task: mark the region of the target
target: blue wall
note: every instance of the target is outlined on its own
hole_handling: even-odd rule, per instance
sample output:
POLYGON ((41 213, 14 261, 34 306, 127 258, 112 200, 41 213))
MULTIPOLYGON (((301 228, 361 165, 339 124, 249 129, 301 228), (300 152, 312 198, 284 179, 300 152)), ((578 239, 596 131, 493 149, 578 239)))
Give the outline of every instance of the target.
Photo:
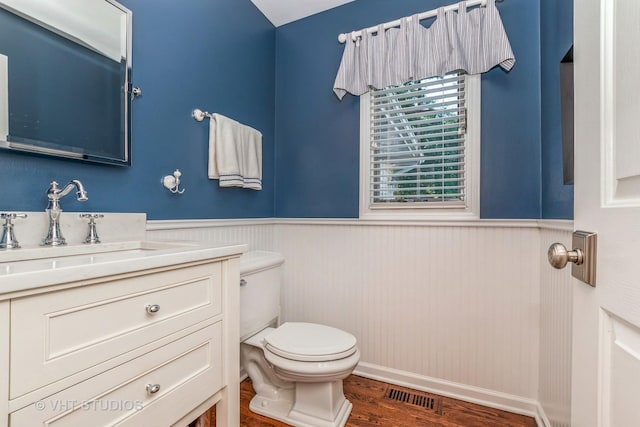
POLYGON ((573 43, 573 0, 541 0, 541 69, 542 85, 541 89, 542 99, 542 138, 541 142, 542 154, 542 218, 552 218, 569 219, 573 218, 573 185, 563 185, 561 104, 560 89, 560 62, 573 43))
MULTIPOLYGON (((80 163, 76 161, 0 152, 0 169, 8 180, 0 191, 0 210, 37 211, 45 209, 47 184, 54 179, 62 184, 73 178, 82 180, 89 193, 89 201, 81 204, 69 196, 61 203, 65 211, 146 212, 150 219, 193 218, 269 217, 274 215, 274 131, 275 29, 249 0, 120 0, 134 15, 133 82, 142 88, 144 95, 133 102, 132 167, 128 168, 80 163), (259 129, 263 134, 263 190, 220 189, 215 181, 207 180, 207 146, 208 124, 196 122, 190 115, 194 107, 218 112, 259 129), (171 194, 160 185, 161 176, 171 173, 177 168, 182 169, 185 192, 181 197, 171 194)), ((60 104, 59 109, 70 108, 60 104)))
MULTIPOLYGON (((336 42, 339 33, 358 29, 451 3, 447 0, 359 0, 335 9, 278 28, 276 35, 276 128, 277 139, 276 162, 276 216, 281 217, 358 217, 359 147, 359 104, 357 98, 349 95, 340 103, 333 93, 332 86, 344 46, 336 42)), ((514 68, 509 74, 497 68, 482 76, 482 137, 481 216, 485 218, 539 218, 541 213, 540 104, 540 4, 538 0, 509 0, 498 5, 517 60, 514 68)))
MULTIPOLYGON (((340 103, 331 90, 344 45, 337 43, 337 34, 451 3, 452 0, 358 0, 338 8, 275 29, 249 0, 156 0, 120 0, 134 12, 134 84, 143 88, 143 96, 134 101, 132 168, 86 164, 68 160, 0 152, 0 167, 7 177, 20 177, 0 189, 0 210, 43 210, 46 205, 45 191, 51 179, 64 183, 73 178, 81 179, 89 191, 90 200, 82 205, 70 198, 62 203, 66 211, 147 212, 150 219, 268 217, 358 217, 359 146, 359 99, 349 95, 340 103), (195 107, 222 113, 261 130, 264 136, 264 189, 260 192, 238 189, 222 189, 206 178, 208 125, 195 122, 189 115, 195 107), (180 167, 186 192, 182 197, 170 194, 160 184, 160 178, 180 167)), ((509 74, 497 68, 483 76, 481 211, 482 218, 570 218, 572 214, 572 188, 561 183, 560 118, 557 79, 557 63, 571 41, 571 0, 510 0, 497 4, 518 62, 509 74)))

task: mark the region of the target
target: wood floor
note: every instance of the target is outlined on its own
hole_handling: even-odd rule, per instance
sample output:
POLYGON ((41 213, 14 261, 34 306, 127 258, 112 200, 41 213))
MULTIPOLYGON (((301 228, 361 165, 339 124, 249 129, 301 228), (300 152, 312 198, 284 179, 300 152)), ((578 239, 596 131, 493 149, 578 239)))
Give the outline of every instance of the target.
MULTIPOLYGON (((353 409, 346 427, 408 427, 412 426, 471 427, 536 427, 536 422, 533 418, 502 411, 431 394, 424 393, 401 387, 389 385, 385 383, 352 375, 344 381, 344 394, 353 404, 353 409), (434 408, 429 410, 425 407, 386 398, 390 387, 396 390, 395 397, 408 397, 403 392, 416 396, 423 405, 434 408)), ((255 394, 249 379, 241 383, 241 418, 240 425, 244 427, 285 427, 289 425, 252 413, 249 409, 249 402, 255 394)), ((215 408, 205 417, 209 423, 201 422, 202 427, 215 427, 215 408)))

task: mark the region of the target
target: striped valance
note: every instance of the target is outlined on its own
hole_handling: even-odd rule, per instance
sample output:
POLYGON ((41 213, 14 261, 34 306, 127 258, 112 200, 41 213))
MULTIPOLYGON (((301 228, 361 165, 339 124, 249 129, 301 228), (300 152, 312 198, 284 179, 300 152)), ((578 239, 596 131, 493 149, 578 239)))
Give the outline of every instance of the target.
POLYGON ((483 73, 498 65, 508 71, 514 66, 515 59, 494 0, 487 0, 485 6, 467 10, 467 1, 460 2, 455 10, 438 9, 435 20, 429 28, 421 26, 419 14, 402 19, 399 27, 385 29, 385 24, 379 25, 375 34, 363 30, 359 36, 347 38, 342 59, 334 85, 334 91, 341 100, 347 92, 358 96, 368 91, 370 87, 378 89, 436 76, 442 76, 455 71, 463 71, 469 74, 483 73))

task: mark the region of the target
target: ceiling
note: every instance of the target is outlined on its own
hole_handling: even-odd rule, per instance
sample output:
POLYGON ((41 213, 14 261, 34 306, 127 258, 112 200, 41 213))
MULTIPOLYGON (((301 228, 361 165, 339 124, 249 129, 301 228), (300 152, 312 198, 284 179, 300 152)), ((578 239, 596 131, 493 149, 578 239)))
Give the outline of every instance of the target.
POLYGON ((273 25, 277 27, 314 14, 354 1, 355 0, 251 0, 272 23, 273 25))

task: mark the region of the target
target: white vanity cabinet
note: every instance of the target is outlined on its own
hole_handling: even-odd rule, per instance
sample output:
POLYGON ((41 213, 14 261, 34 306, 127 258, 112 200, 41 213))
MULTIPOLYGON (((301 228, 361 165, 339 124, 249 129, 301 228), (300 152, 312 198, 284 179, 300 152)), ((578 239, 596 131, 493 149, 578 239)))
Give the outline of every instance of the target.
POLYGON ((220 252, 223 256, 206 258, 202 253, 191 262, 167 263, 168 256, 154 268, 135 269, 135 260, 128 260, 133 268, 131 272, 89 278, 2 293, 0 289, 0 427, 70 426, 186 426, 213 405, 217 403, 218 427, 239 425, 239 277, 238 258, 245 247, 240 245, 220 252))

